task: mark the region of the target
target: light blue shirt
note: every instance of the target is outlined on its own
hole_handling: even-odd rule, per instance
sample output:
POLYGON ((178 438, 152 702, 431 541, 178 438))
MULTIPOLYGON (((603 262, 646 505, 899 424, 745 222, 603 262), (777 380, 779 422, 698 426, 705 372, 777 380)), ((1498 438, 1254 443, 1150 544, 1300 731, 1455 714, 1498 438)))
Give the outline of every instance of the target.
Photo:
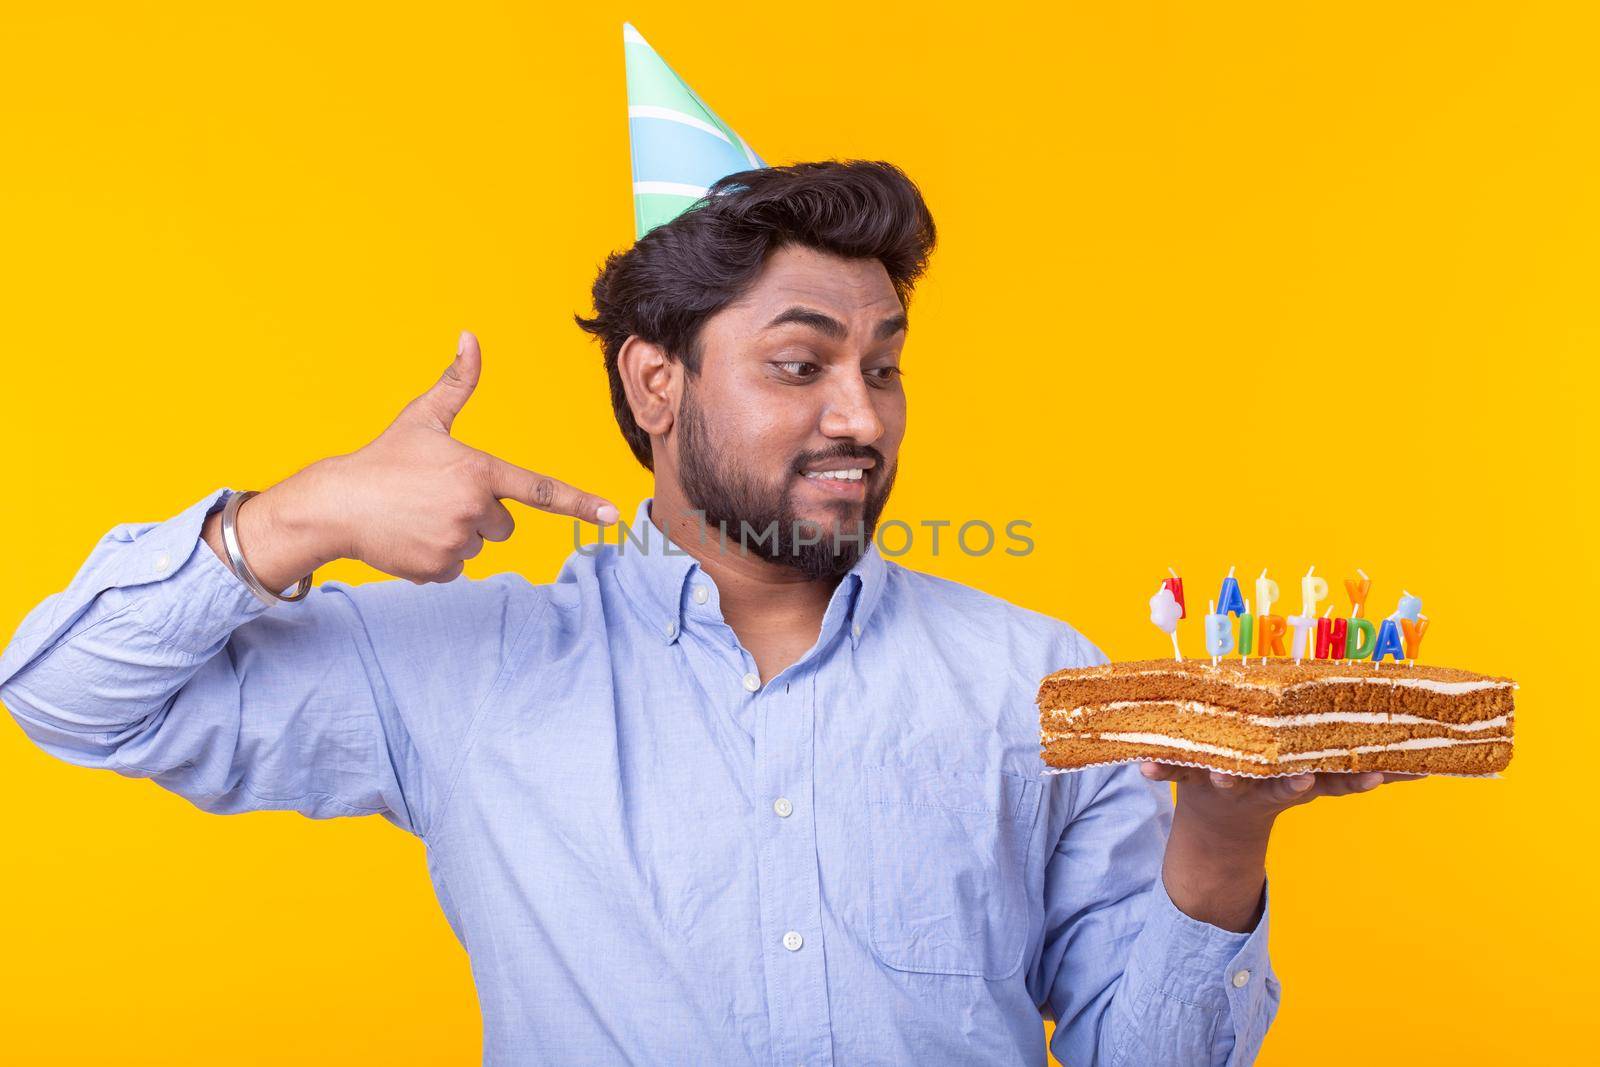
POLYGON ((289 808, 315 818, 378 814, 422 839, 439 901, 469 956, 483 1015, 486 1064, 1043 1064, 1042 1013, 1058 1021, 1051 1051, 1066 1065, 1244 1064, 1256 1055, 1280 995, 1268 963, 1266 916, 1249 935, 1226 932, 1177 911, 1158 878, 1172 801, 1130 766, 1042 776, 1036 683, 1055 668, 1104 662, 1104 655, 1066 624, 866 553, 833 593, 813 648, 766 683, 721 614, 716 583, 649 524, 646 500, 633 523, 651 549, 585 546, 547 586, 510 573, 440 584, 322 582, 302 602, 264 607, 198 537, 205 516, 226 500, 220 488, 165 523, 120 525, 103 538, 68 587, 31 611, 0 658, 0 698, 39 747, 69 762, 151 779, 213 813, 289 808))

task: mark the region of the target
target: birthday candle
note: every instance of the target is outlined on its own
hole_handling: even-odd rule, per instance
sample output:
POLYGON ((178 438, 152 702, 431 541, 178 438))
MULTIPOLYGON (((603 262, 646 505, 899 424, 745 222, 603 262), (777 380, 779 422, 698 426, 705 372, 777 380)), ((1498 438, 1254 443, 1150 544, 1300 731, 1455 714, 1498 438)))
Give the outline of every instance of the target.
POLYGON ((1171 636, 1175 660, 1182 663, 1176 631, 1178 622, 1181 617, 1181 609, 1170 589, 1164 581, 1157 593, 1150 598, 1149 602, 1151 622, 1164 632, 1171 636))
POLYGON ((1320 602, 1328 597, 1329 589, 1326 579, 1314 576, 1314 565, 1308 571, 1301 581, 1303 599, 1302 616, 1316 616, 1318 606, 1320 602))
POLYGON ((1402 617, 1399 621, 1400 626, 1403 632, 1407 658, 1413 661, 1417 658, 1420 645, 1429 625, 1427 616, 1420 616, 1416 622, 1402 617))
POLYGON ((1370 657, 1375 642, 1376 628, 1371 621, 1355 615, 1347 623, 1347 638, 1345 648, 1345 658, 1351 660, 1364 659, 1370 657))
POLYGON ((1238 649, 1242 658, 1247 662, 1253 648, 1254 620, 1250 610, 1250 600, 1245 600, 1243 613, 1239 617, 1238 649))
POLYGON ((1287 621, 1294 632, 1291 654, 1297 664, 1306 657, 1311 635, 1318 621, 1316 617, 1309 615, 1290 616, 1287 621))
POLYGON ((1163 587, 1169 589, 1172 593, 1180 611, 1179 618, 1182 619, 1186 618, 1186 609, 1182 579, 1177 575, 1176 571, 1169 567, 1170 578, 1163 580, 1163 587))
POLYGON ((1258 616, 1265 617, 1270 614, 1273 604, 1279 599, 1279 588, 1277 582, 1267 578, 1267 569, 1264 568, 1255 584, 1255 600, 1258 616))
POLYGON ((1343 659, 1346 645, 1347 623, 1344 618, 1334 619, 1325 616, 1317 620, 1316 645, 1315 658, 1324 659, 1343 659))
POLYGON ((1405 657, 1397 622, 1393 617, 1382 620, 1372 655, 1374 666, 1381 662, 1385 656, 1393 656, 1397 661, 1405 657))
POLYGON ((1226 655, 1234 649, 1234 638, 1231 618, 1225 613, 1216 613, 1215 602, 1212 602, 1204 621, 1207 651, 1213 658, 1214 666, 1218 657, 1226 655))
POLYGON ((1371 581, 1364 571, 1358 568, 1357 573, 1361 579, 1345 579, 1345 586, 1352 604, 1352 618, 1362 617, 1363 607, 1366 603, 1370 593, 1371 581))
POLYGON ((1285 656, 1283 637, 1286 631, 1285 617, 1261 613, 1257 619, 1256 645, 1259 653, 1263 658, 1268 655, 1285 656))
MULTIPOLYGON (((1420 614, 1422 603, 1421 599, 1403 590, 1396 609, 1383 623, 1387 627, 1397 623, 1400 632, 1393 635, 1394 654, 1396 659, 1401 658, 1399 647, 1403 633, 1407 659, 1411 659, 1414 667, 1415 653, 1409 649, 1420 646, 1421 632, 1417 631, 1413 639, 1413 633, 1420 614)), ((1375 652, 1375 662, 1383 656, 1385 647, 1384 633, 1380 630, 1377 650, 1375 652)))
POLYGON ((1247 610, 1243 601, 1238 580, 1234 576, 1235 567, 1230 567, 1228 574, 1224 579, 1217 602, 1220 606, 1219 610, 1222 615, 1241 615, 1247 610))

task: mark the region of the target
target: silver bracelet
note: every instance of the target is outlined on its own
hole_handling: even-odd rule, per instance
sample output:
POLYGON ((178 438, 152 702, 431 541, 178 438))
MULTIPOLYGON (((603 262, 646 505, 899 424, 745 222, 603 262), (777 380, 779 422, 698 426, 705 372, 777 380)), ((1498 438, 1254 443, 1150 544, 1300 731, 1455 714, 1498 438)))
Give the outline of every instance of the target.
POLYGON ((241 505, 258 491, 231 491, 222 511, 221 534, 233 571, 259 599, 269 606, 282 602, 296 602, 304 599, 308 593, 312 583, 312 573, 301 578, 293 595, 285 596, 273 592, 266 588, 249 567, 245 561, 236 529, 236 515, 241 505))

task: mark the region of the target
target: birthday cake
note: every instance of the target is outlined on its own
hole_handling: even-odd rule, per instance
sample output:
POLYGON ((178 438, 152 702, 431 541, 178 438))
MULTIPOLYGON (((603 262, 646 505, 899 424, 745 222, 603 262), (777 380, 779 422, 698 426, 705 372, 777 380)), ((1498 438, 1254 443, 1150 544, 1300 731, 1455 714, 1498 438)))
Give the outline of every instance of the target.
POLYGON ((1146 760, 1199 766, 1245 776, 1268 777, 1306 772, 1391 772, 1485 775, 1504 770, 1512 757, 1513 681, 1450 668, 1399 663, 1358 665, 1343 661, 1273 659, 1212 663, 1209 659, 1136 661, 1058 671, 1043 679, 1039 689, 1043 760, 1051 769, 1072 770, 1095 765, 1146 760))
POLYGON ((1264 570, 1256 583, 1255 615, 1231 568, 1204 619, 1207 659, 1184 660, 1177 623, 1187 616, 1182 580, 1174 570, 1150 599, 1150 621, 1171 637, 1174 657, 1059 670, 1043 679, 1038 692, 1042 756, 1049 772, 1144 760, 1201 767, 1256 778, 1309 772, 1393 772, 1490 776, 1507 767, 1512 755, 1513 681, 1415 661, 1429 623, 1418 598, 1404 591, 1395 612, 1378 623, 1363 617, 1373 584, 1364 571, 1344 582, 1351 604, 1348 618, 1316 613, 1330 586, 1311 569, 1302 580, 1302 611, 1287 617, 1271 613, 1280 591, 1264 570))

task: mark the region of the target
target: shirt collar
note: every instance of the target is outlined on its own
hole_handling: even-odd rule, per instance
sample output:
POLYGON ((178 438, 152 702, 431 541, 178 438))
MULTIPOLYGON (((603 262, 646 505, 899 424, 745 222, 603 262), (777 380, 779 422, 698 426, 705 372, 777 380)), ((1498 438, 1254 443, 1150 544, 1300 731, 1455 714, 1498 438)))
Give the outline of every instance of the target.
MULTIPOLYGON (((720 615, 715 584, 708 575, 696 581, 705 572, 693 556, 654 525, 650 518, 651 497, 640 502, 630 526, 618 531, 616 545, 618 577, 629 597, 641 608, 662 642, 674 643, 682 633, 686 617, 691 611, 720 615), (695 588, 704 586, 705 594, 697 593, 695 588), (695 596, 705 596, 699 603, 695 596)), ((852 646, 859 645, 882 594, 888 565, 872 542, 840 583, 832 598, 823 624, 825 629, 843 606, 852 646)))

